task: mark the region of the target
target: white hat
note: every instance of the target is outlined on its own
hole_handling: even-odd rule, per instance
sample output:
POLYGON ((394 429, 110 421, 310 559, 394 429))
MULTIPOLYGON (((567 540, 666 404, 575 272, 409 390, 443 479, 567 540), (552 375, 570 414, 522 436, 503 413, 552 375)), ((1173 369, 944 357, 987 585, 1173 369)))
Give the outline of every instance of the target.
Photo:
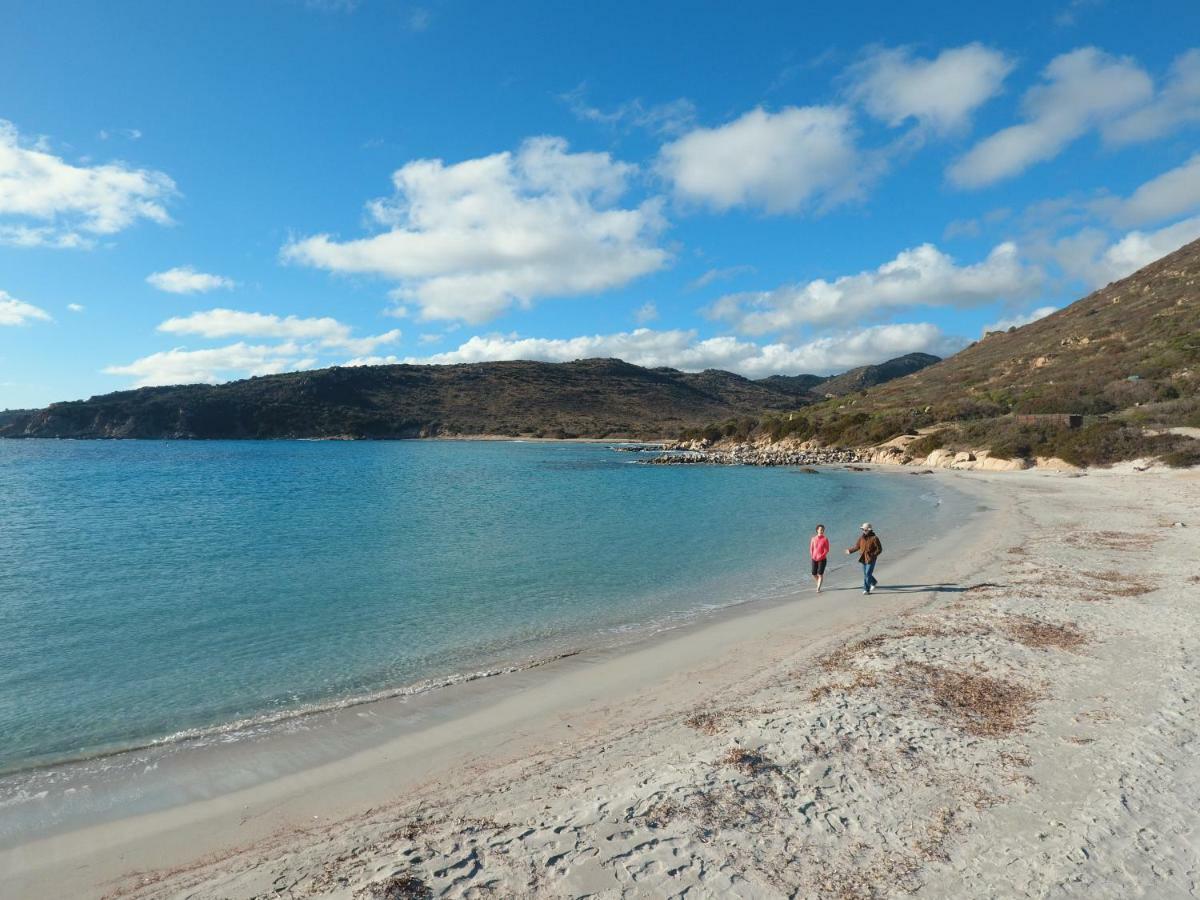
POLYGON ((861 530, 866 531, 872 530, 872 525, 868 522, 864 522, 861 526, 861 530))

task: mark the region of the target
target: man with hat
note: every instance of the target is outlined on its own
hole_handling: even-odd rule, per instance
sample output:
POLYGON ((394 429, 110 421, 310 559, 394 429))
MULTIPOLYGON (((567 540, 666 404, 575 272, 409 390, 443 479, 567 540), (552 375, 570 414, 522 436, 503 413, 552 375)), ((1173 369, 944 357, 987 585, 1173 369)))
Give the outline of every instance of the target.
POLYGON ((882 551, 882 544, 869 522, 864 522, 861 527, 861 535, 854 546, 846 550, 847 555, 855 552, 859 553, 859 561, 863 567, 864 595, 870 595, 877 582, 873 574, 876 562, 882 551))

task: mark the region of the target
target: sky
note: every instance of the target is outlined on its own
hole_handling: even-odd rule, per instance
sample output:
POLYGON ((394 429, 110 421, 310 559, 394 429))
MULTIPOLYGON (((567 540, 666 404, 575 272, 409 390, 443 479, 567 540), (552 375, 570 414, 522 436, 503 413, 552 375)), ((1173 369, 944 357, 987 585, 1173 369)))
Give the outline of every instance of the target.
POLYGON ((1200 3, 1190 0, 963 3, 782 3, 291 0, 0 3, 0 408, 26 408, 146 385, 211 382, 328 365, 607 357, 692 371, 715 367, 754 376, 833 372, 915 351, 948 355, 990 330, 1028 323, 1200 236, 1200 3))

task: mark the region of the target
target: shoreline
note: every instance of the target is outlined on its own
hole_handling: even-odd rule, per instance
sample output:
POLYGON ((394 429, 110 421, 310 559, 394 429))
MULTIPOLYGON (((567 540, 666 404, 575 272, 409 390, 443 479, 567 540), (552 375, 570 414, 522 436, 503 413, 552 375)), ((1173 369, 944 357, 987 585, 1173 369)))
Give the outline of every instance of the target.
POLYGON ((1191 598, 1200 575, 1179 563, 1200 556, 1196 528, 1180 528, 1200 498, 1196 473, 1109 471, 1074 478, 1041 471, 1000 474, 940 471, 932 475, 989 507, 945 540, 924 544, 902 562, 889 542, 878 595, 861 597, 851 567, 824 594, 729 616, 619 654, 570 659, 498 692, 478 684, 479 709, 365 752, 246 791, 64 835, 0 854, 18 895, 170 897, 328 896, 370 898, 406 890, 458 896, 485 888, 509 897, 609 893, 753 896, 834 895, 1006 896, 1071 891, 1168 896, 1194 894, 1200 858, 1193 836, 1200 767, 1190 749, 1200 738, 1200 723, 1189 701, 1200 684, 1192 659, 1200 646, 1200 614, 1191 598))
MULTIPOLYGON (((465 660, 461 668, 435 672, 416 680, 344 696, 336 696, 220 722, 181 728, 177 731, 133 740, 121 746, 103 746, 79 751, 73 757, 26 761, 0 772, 0 790, 11 787, 13 782, 29 776, 61 788, 64 782, 73 786, 94 780, 82 767, 107 762, 130 769, 157 769, 168 753, 188 753, 225 739, 252 742, 270 737, 270 729, 289 726, 305 730, 358 727, 353 720, 339 724, 329 721, 354 715, 362 707, 370 715, 387 706, 400 717, 408 708, 436 702, 468 684, 483 680, 501 681, 532 670, 550 667, 573 656, 594 657, 619 654, 696 629, 777 605, 791 603, 808 592, 807 568, 796 564, 795 587, 766 589, 734 598, 713 596, 713 601, 661 617, 619 624, 536 648, 529 656, 522 653, 465 660)), ((0 850, 12 847, 11 830, 4 827, 5 806, 10 814, 21 798, 0 793, 0 850)), ((853 564, 833 559, 830 572, 853 564)), ((876 474, 886 478, 897 473, 878 467, 876 474)), ((46 829, 50 834, 64 830, 56 826, 46 829)), ((838 471, 840 467, 830 465, 828 471, 838 471)), ((796 553, 804 553, 798 541, 796 553)), ((965 503, 959 491, 958 503, 965 503)))
MULTIPOLYGON (((417 695, 378 698, 304 716, 315 729, 326 734, 335 729, 364 730, 352 716, 364 710, 373 720, 382 719, 397 733, 381 742, 377 737, 365 747, 351 739, 339 744, 356 756, 401 753, 404 749, 390 746, 408 741, 420 742, 422 733, 441 730, 452 735, 462 719, 477 714, 479 707, 535 691, 556 695, 555 681, 577 679, 596 667, 611 673, 622 668, 626 657, 653 658, 662 647, 696 641, 707 647, 723 641, 727 630, 745 636, 748 623, 763 617, 787 617, 797 602, 818 621, 829 614, 836 598, 852 589, 857 597, 857 566, 835 559, 820 600, 827 608, 815 611, 807 606, 815 596, 807 582, 807 570, 796 578, 803 587, 789 594, 736 602, 696 613, 677 625, 642 630, 631 640, 590 647, 503 673, 503 677, 467 679, 417 695), (849 588, 834 589, 838 579, 849 579, 849 588), (406 718, 416 721, 415 727, 401 724, 406 718)), ((126 824, 157 819, 193 821, 198 806, 207 805, 214 811, 230 808, 231 797, 270 795, 272 805, 293 792, 285 783, 291 779, 308 786, 315 769, 336 780, 338 761, 319 757, 298 767, 285 768, 280 774, 229 790, 195 800, 65 830, 53 828, 33 841, 0 846, 0 864, 17 872, 32 861, 35 869, 44 852, 57 861, 98 846, 110 846, 104 831, 124 832, 126 824)), ((277 755, 283 758, 306 756, 294 746, 301 738, 280 734, 261 741, 251 738, 243 747, 213 747, 212 753, 232 752, 234 759, 277 755)), ((544 710, 528 709, 522 714, 528 718, 544 718, 544 710)), ((965 500, 960 515, 975 517, 965 500)), ((137 752, 118 751, 114 756, 132 758, 137 752)), ((146 760, 146 766, 157 768, 163 760, 146 760)), ((879 478, 898 474, 879 468, 879 478)), ((897 554, 901 543, 899 536, 891 542, 897 554)), ((195 778, 197 772, 184 770, 182 777, 195 778)), ((493 732, 507 732, 508 725, 492 728, 493 732)), ((856 622, 860 610, 853 608, 850 615, 856 622)), ((661 678, 670 674, 669 670, 656 670, 661 678)), ((947 529, 958 527, 958 522, 946 522, 947 529)), ((148 833, 156 833, 160 826, 155 824, 148 833)), ((48 770, 70 767, 71 762, 48 770)))

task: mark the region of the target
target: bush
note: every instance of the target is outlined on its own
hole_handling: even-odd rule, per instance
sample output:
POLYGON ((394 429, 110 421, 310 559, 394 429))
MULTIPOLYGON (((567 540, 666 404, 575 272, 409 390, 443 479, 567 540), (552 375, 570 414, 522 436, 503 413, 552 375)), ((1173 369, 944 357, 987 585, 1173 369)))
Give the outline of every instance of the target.
POLYGON ((933 451, 945 447, 949 432, 943 429, 921 436, 907 445, 906 453, 915 458, 925 458, 933 451))
POLYGON ((1187 443, 1179 446, 1179 448, 1162 455, 1162 461, 1173 468, 1185 468, 1200 465, 1200 440, 1186 439, 1187 443))

